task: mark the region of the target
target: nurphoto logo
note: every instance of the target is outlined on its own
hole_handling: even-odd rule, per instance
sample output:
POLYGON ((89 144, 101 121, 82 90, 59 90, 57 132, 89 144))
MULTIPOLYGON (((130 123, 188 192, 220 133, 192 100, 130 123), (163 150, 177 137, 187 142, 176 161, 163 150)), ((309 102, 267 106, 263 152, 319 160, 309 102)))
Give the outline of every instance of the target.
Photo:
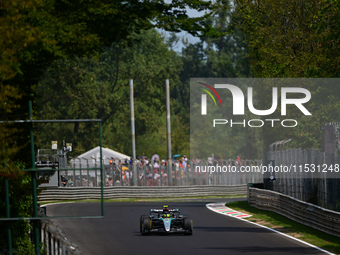
MULTIPOLYGON (((196 82, 202 85, 206 88, 199 87, 204 93, 201 94, 201 115, 207 115, 208 104, 207 96, 208 94, 216 107, 217 103, 214 96, 215 95, 219 101, 221 107, 223 106, 221 97, 218 91, 224 96, 226 89, 232 97, 232 116, 241 116, 245 115, 245 97, 247 100, 247 108, 249 112, 257 116, 267 116, 272 114, 277 110, 279 99, 280 101, 280 116, 287 116, 287 105, 292 105, 301 111, 302 114, 306 116, 312 116, 311 112, 303 105, 311 100, 311 94, 308 89, 299 87, 271 87, 271 93, 270 102, 268 102, 269 108, 265 109, 257 109, 254 105, 254 88, 249 86, 246 89, 247 92, 246 97, 240 87, 230 84, 215 84, 212 86, 203 82, 196 82), (278 96, 280 91, 280 97, 278 96)), ((293 119, 282 119, 284 120, 273 118, 255 119, 236 121, 232 119, 218 118, 214 118, 212 123, 214 128, 217 125, 225 125, 229 123, 231 127, 237 125, 253 127, 262 127, 266 122, 273 128, 276 122, 280 122, 282 127, 296 127, 298 124, 297 120, 293 119)))
POLYGON ((209 181, 214 181, 214 178, 226 178, 232 185, 248 179, 253 183, 264 178, 273 180, 282 176, 293 175, 298 178, 323 178, 327 173, 327 179, 334 173, 335 178, 339 178, 339 163, 336 159, 331 157, 339 154, 340 147, 339 136, 340 129, 338 123, 339 100, 336 99, 340 92, 339 79, 311 78, 190 78, 190 153, 196 162, 194 167, 195 173, 209 181), (329 157, 314 160, 316 153, 329 157))

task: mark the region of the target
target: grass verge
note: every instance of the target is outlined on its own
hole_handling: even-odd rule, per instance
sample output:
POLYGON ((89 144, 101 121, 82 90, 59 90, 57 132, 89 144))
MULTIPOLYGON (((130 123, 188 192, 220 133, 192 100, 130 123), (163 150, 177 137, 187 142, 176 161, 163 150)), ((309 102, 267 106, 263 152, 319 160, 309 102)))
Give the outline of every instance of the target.
POLYGON ((249 206, 248 201, 240 201, 236 202, 231 202, 226 204, 226 206, 238 211, 253 215, 250 217, 245 219, 262 225, 263 225, 299 239, 333 253, 340 254, 340 238, 334 236, 304 225, 291 220, 285 217, 273 212, 261 210, 254 207, 249 206))

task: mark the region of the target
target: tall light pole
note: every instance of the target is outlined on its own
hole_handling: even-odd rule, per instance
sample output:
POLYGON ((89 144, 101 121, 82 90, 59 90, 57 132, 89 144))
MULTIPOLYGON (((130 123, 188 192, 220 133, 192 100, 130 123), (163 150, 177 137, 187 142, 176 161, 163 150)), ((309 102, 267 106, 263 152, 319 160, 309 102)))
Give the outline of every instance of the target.
POLYGON ((171 131, 170 112, 170 96, 169 81, 167 78, 165 82, 166 94, 166 113, 167 131, 167 147, 168 159, 167 163, 168 173, 168 185, 171 186, 172 184, 172 164, 171 157, 172 159, 171 148, 171 131))
POLYGON ((134 109, 134 101, 133 84, 133 80, 131 79, 129 80, 130 96, 130 103, 131 121, 131 135, 132 151, 132 155, 133 179, 133 185, 135 186, 139 185, 137 183, 137 177, 136 158, 135 137, 135 128, 134 109))

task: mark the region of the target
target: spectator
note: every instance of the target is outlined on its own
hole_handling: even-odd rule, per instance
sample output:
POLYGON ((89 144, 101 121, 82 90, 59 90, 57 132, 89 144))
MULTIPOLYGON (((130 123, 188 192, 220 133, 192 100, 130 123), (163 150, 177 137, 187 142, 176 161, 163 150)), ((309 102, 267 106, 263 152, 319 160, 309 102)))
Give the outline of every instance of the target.
POLYGON ((174 164, 176 171, 178 172, 180 168, 180 163, 178 159, 177 159, 175 163, 174 164))
POLYGON ((187 162, 188 160, 186 156, 187 155, 183 155, 184 160, 187 162))
POLYGON ((186 171, 187 165, 187 161, 186 161, 184 156, 183 155, 182 160, 183 171, 186 171))
POLYGON ((114 158, 112 156, 109 162, 110 165, 114 165, 114 158))
POLYGON ((191 160, 193 166, 199 165, 198 164, 198 163, 195 155, 194 155, 191 160))
POLYGON ((238 155, 236 159, 236 165, 241 165, 242 163, 241 159, 241 155, 238 155))
POLYGON ((208 163, 211 167, 213 165, 214 157, 212 154, 209 158, 208 156, 208 163))
POLYGON ((68 182, 68 181, 62 174, 61 177, 61 183, 64 188, 67 184, 68 182))

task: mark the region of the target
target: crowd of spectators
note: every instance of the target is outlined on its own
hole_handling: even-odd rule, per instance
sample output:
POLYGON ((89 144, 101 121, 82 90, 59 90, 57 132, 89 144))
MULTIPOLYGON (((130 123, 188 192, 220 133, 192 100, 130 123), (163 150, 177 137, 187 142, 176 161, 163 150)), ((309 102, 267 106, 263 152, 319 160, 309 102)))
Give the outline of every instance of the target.
MULTIPOLYGON (((165 186, 172 182, 170 185, 176 185, 179 183, 182 185, 190 184, 188 178, 189 175, 195 178, 195 182, 198 180, 203 180, 206 178, 200 178, 201 173, 195 173, 195 166, 203 164, 213 165, 224 159, 214 157, 214 155, 209 156, 206 160, 197 159, 194 155, 190 160, 184 155, 175 155, 171 160, 172 179, 168 177, 169 171, 169 166, 168 168, 169 161, 165 159, 155 155, 150 158, 143 156, 138 157, 134 162, 132 158, 119 159, 115 158, 109 159, 109 164, 104 166, 104 176, 105 186, 109 187, 112 186, 132 186, 134 180, 133 176, 134 168, 136 169, 138 186, 165 186)), ((87 183, 86 180, 81 182, 76 178, 76 186, 94 186, 97 182, 91 182, 87 183)), ((72 180, 68 180, 62 175, 61 182, 61 186, 73 186, 72 180)), ((242 165, 243 163, 239 154, 235 160, 235 165, 242 165)), ((194 183, 197 184, 203 184, 205 183, 194 183)))
MULTIPOLYGON (((167 185, 168 179, 168 161, 164 158, 160 159, 158 156, 150 158, 145 156, 141 156, 135 161, 137 169, 138 176, 137 180, 141 186, 154 186, 167 185)), ((110 158, 109 165, 106 169, 106 186, 122 185, 125 186, 131 185, 133 178, 133 162, 132 158, 128 159, 118 159, 110 158)), ((174 178, 180 174, 185 176, 185 173, 188 169, 188 160, 185 154, 181 157, 172 157, 172 169, 174 169, 173 174, 174 178)))

